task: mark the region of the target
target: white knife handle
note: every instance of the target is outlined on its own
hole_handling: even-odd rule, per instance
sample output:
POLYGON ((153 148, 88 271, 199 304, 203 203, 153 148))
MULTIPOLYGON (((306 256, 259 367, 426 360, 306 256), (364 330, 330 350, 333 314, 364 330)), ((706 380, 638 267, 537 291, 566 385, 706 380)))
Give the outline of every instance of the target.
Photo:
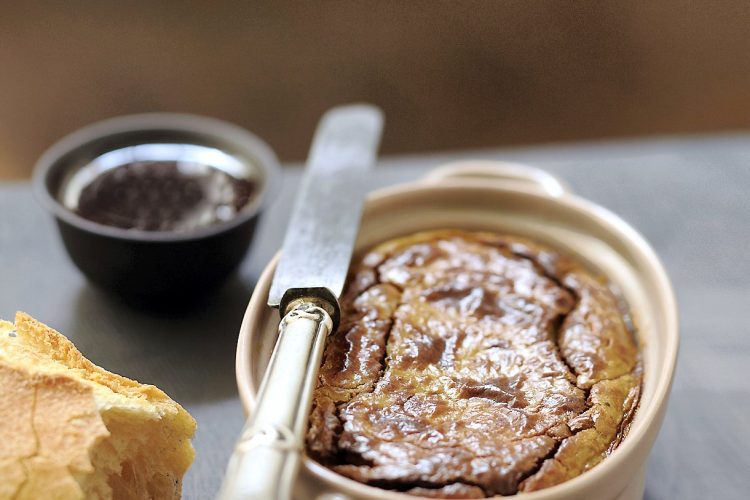
POLYGON ((279 336, 259 391, 257 404, 243 431, 231 457, 223 484, 218 496, 218 500, 290 500, 304 447, 304 437, 307 427, 313 392, 326 338, 332 329, 332 321, 328 312, 318 305, 321 301, 314 299, 298 299, 292 304, 288 313, 282 318, 279 328, 279 336))

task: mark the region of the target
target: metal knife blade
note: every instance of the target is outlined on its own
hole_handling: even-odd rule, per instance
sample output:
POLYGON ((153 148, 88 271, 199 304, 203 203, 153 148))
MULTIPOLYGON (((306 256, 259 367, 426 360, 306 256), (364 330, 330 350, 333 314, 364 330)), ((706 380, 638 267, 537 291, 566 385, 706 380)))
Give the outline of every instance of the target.
POLYGON ((323 116, 317 128, 307 162, 305 175, 295 204, 269 294, 268 306, 279 307, 285 292, 296 289, 328 289, 336 299, 340 298, 346 278, 359 226, 363 203, 367 188, 365 174, 375 160, 383 125, 383 115, 379 109, 370 105, 358 104, 333 108, 323 116))

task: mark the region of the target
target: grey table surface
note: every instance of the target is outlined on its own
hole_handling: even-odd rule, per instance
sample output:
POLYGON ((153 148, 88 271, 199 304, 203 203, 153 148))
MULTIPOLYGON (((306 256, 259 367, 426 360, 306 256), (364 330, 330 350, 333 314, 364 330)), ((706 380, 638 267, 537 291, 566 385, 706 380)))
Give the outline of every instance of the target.
MULTIPOLYGON (((650 459, 645 499, 705 498, 748 498, 750 487, 750 325, 747 314, 750 307, 750 135, 734 134, 562 145, 389 158, 380 162, 369 180, 371 189, 417 178, 436 165, 459 158, 489 158, 521 161, 547 169, 568 181, 577 193, 612 209, 642 232, 661 256, 673 281, 680 307, 682 341, 678 370, 666 419, 650 459)), ((16 310, 23 310, 67 334, 90 359, 112 371, 159 386, 187 408, 198 421, 196 461, 184 480, 185 499, 213 499, 234 441, 243 423, 243 412, 237 395, 234 373, 234 349, 241 318, 259 272, 280 245, 300 169, 286 168, 282 189, 261 222, 253 246, 237 274, 204 305, 179 313, 153 314, 128 307, 88 284, 68 259, 49 216, 34 202, 28 182, 0 183, 0 316, 11 320, 16 310)))

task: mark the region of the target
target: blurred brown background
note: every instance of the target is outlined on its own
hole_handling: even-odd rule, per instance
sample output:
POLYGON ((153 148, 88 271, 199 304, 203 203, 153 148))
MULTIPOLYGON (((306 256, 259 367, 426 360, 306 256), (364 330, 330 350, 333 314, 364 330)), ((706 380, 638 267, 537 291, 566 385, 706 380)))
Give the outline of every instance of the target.
POLYGON ((385 153, 408 152, 622 136, 745 128, 750 125, 750 1, 691 2, 666 0, 603 2, 293 2, 75 1, 13 2, 4 0, 0 16, 0 178, 27 177, 36 157, 55 139, 89 122, 120 114, 158 110, 191 112, 218 117, 243 125, 265 138, 285 161, 303 159, 317 118, 327 107, 361 99, 384 107, 388 121, 383 147, 385 153))

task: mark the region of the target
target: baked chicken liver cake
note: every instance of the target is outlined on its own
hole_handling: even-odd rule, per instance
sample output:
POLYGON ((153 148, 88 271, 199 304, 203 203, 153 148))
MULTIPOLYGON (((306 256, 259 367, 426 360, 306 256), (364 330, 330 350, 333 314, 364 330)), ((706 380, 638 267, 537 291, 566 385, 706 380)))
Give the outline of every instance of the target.
POLYGON ((604 281, 596 278, 577 263, 549 249, 520 238, 488 233, 442 230, 396 239, 377 246, 355 263, 342 302, 342 320, 337 332, 327 340, 306 441, 309 455, 336 472, 366 484, 426 497, 449 498, 478 498, 538 490, 566 481, 593 467, 621 443, 638 403, 641 383, 640 353, 620 303, 604 281))

